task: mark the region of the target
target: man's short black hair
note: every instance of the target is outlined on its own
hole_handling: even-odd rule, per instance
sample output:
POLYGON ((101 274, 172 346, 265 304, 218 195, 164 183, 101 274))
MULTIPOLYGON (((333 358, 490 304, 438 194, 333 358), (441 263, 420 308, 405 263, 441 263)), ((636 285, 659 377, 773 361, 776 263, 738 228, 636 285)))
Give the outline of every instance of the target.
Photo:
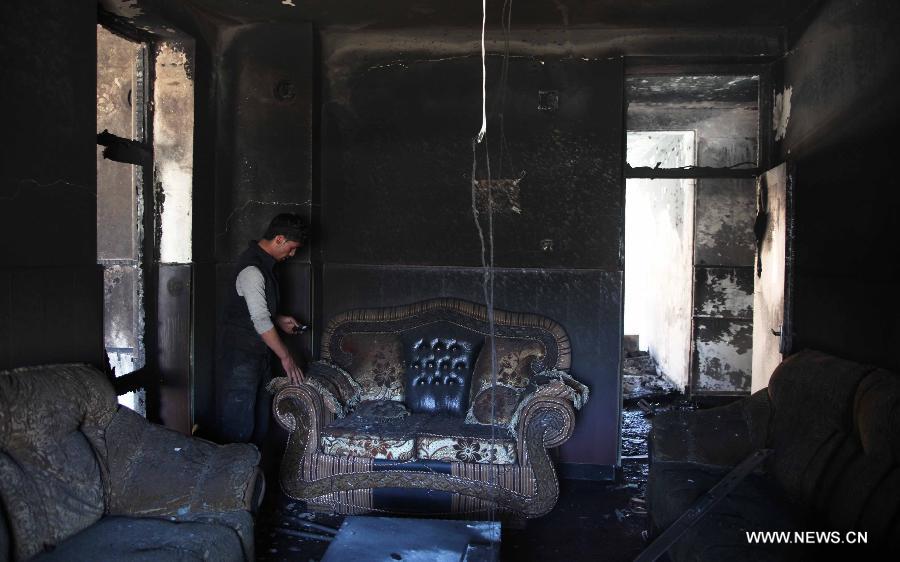
POLYGON ((306 243, 308 236, 308 228, 305 222, 299 215, 291 213, 284 213, 276 216, 272 219, 263 237, 268 240, 273 240, 278 234, 282 235, 289 240, 302 243, 306 243))

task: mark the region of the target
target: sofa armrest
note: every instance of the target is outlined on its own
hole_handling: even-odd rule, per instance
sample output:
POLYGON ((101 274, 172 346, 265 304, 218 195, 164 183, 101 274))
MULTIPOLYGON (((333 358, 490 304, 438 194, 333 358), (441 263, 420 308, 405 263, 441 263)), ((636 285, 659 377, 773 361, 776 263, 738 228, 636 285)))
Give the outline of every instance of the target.
POLYGON ((666 462, 688 462, 711 466, 728 467, 737 465, 754 451, 766 447, 770 406, 767 390, 763 389, 746 398, 727 405, 705 410, 668 412, 653 419, 649 442, 650 458, 653 463, 666 462))
POLYGON ((511 421, 510 425, 516 432, 518 442, 527 445, 519 448, 518 454, 520 464, 526 463, 526 453, 531 443, 538 444, 545 449, 561 445, 570 438, 574 430, 576 409, 580 409, 589 398, 588 388, 563 371, 545 371, 535 377, 536 386, 523 397, 511 421))
POLYGON ((304 467, 308 457, 318 449, 321 430, 334 420, 334 414, 325 407, 322 394, 314 387, 306 382, 297 385, 287 385, 278 390, 273 400, 273 414, 280 425, 290 433, 285 449, 280 468, 280 479, 282 490, 291 497, 303 497, 304 467))
POLYGON ((254 445, 242 444, 219 445, 150 423, 128 408, 120 407, 105 432, 104 470, 106 491, 107 513, 114 515, 166 517, 189 520, 198 514, 244 510, 253 512, 260 504, 265 480, 257 467, 260 456, 254 445))
MULTIPOLYGON (((316 361, 309 366, 304 376, 303 384, 307 385, 314 389, 321 395, 324 406, 338 418, 342 418, 359 402, 362 391, 361 386, 345 371, 336 365, 325 361, 316 361)), ((266 386, 270 392, 277 395, 281 390, 291 386, 287 377, 276 377, 266 386)))

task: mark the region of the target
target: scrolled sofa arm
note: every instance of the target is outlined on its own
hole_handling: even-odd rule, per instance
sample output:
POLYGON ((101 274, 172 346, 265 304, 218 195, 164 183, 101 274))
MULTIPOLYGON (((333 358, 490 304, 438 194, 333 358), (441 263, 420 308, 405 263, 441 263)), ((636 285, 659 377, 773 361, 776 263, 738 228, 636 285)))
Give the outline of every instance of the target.
MULTIPOLYGON (((323 404, 332 414, 339 418, 343 417, 359 402, 362 390, 359 384, 353 379, 351 375, 336 365, 325 361, 316 361, 310 365, 305 374, 303 384, 313 388, 321 396, 323 404)), ((284 389, 292 387, 287 377, 275 377, 266 388, 277 397, 284 389)))
MULTIPOLYGON (((522 399, 509 424, 514 428, 521 443, 532 442, 539 437, 541 446, 546 449, 561 445, 571 437, 575 424, 575 411, 581 408, 589 398, 589 389, 566 372, 553 370, 542 372, 534 378, 536 387, 522 399)), ((519 449, 520 462, 524 462, 525 447, 519 449)))
POLYGON ((120 407, 105 431, 105 449, 102 453, 107 491, 107 512, 112 515, 167 517, 188 520, 199 514, 215 512, 255 511, 261 499, 265 481, 257 466, 261 455, 253 445, 241 444, 219 445, 152 424, 128 408, 120 407))

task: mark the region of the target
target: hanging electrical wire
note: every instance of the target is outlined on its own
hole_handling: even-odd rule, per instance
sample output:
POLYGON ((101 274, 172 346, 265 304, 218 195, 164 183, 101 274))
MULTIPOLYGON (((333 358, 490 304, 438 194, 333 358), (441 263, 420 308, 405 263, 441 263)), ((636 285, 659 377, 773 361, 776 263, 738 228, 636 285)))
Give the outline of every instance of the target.
MULTIPOLYGON (((482 271, 482 288, 487 311, 489 330, 489 346, 491 373, 491 428, 490 451, 494 451, 496 440, 496 406, 497 366, 494 309, 494 268, 495 262, 493 188, 489 142, 487 131, 486 47, 485 42, 486 14, 486 0, 482 1, 482 34, 481 39, 482 61, 482 128, 472 142, 473 156, 471 182, 471 199, 473 216, 480 243, 482 271), (485 177, 479 182, 478 177, 478 146, 483 147, 485 177), (484 202, 487 223, 486 234, 481 220, 479 202, 484 202)), ((504 49, 501 67, 498 95, 491 108, 491 114, 499 117, 499 142, 498 177, 502 177, 504 155, 509 161, 512 170, 512 162, 505 134, 505 106, 509 71, 512 0, 505 0, 501 14, 501 25, 504 37, 504 49)), ((498 497, 487 498, 489 520, 497 520, 496 509, 498 497)), ((489 471, 489 487, 496 492, 494 471, 489 471)))
POLYGON ((477 142, 481 143, 487 131, 486 95, 486 58, 485 39, 486 19, 487 15, 486 4, 486 0, 482 0, 482 16, 481 39, 482 84, 482 123, 481 128, 477 136, 477 142))

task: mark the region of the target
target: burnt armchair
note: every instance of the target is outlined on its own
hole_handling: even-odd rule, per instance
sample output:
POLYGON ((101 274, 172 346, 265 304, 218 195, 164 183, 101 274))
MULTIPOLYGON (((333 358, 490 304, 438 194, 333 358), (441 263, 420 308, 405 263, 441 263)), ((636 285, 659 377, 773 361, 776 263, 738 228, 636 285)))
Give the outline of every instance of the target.
POLYGON ((0 371, 0 560, 179 560, 208 559, 238 561, 254 559, 252 510, 258 507, 265 484, 258 467, 259 454, 252 445, 218 445, 152 424, 128 408, 118 406, 113 387, 102 372, 88 365, 62 364, 0 371))

